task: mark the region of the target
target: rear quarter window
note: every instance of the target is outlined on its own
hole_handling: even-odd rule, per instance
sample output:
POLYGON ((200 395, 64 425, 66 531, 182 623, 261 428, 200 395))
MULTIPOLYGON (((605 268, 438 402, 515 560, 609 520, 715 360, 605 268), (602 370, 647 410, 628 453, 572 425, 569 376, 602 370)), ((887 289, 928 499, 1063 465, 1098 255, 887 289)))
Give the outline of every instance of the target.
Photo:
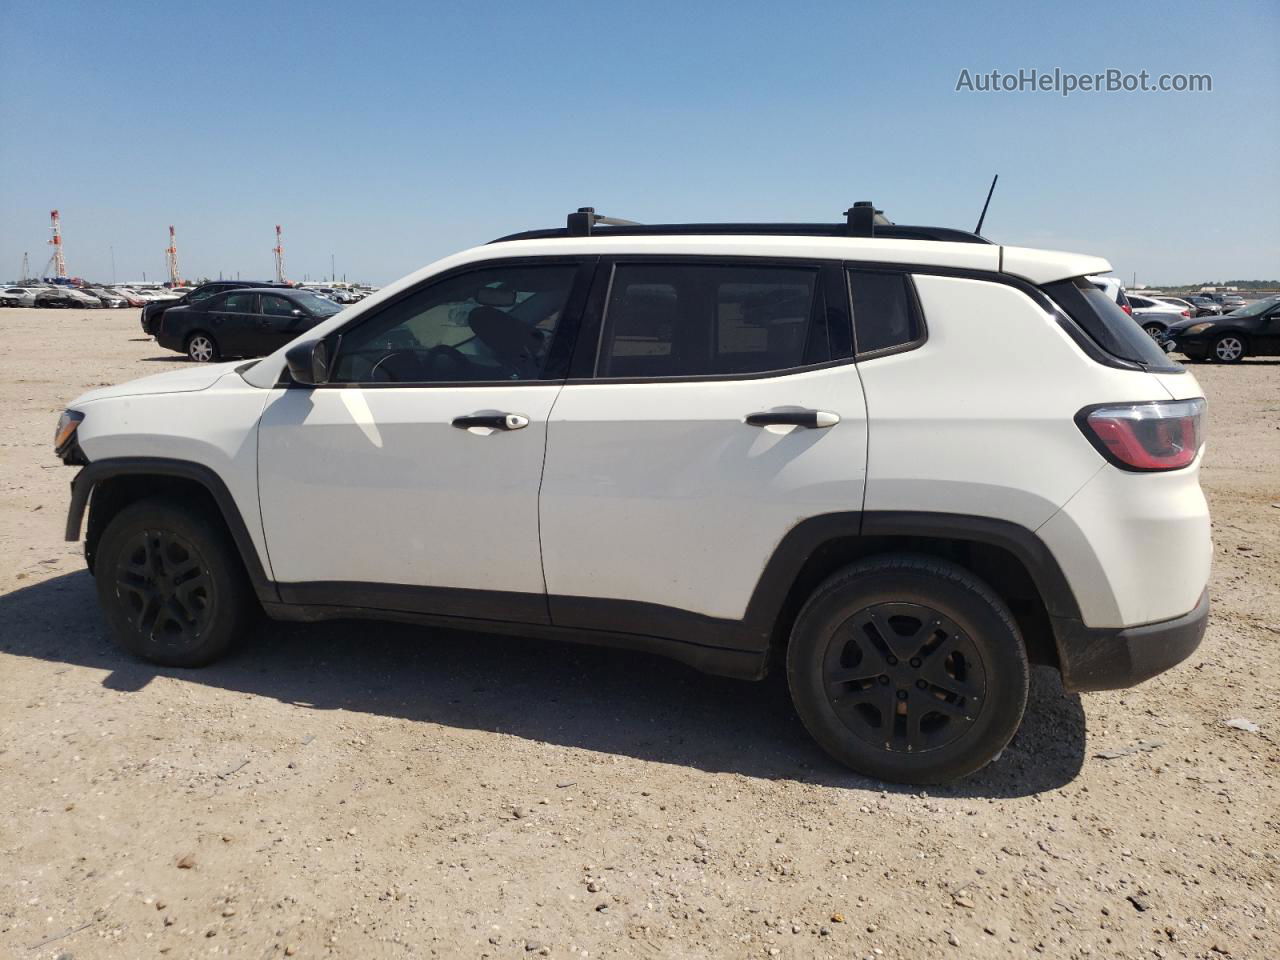
POLYGON ((1064 312, 1107 354, 1154 371, 1182 371, 1182 366, 1169 358, 1136 321, 1126 314, 1112 298, 1082 276, 1045 285, 1043 289, 1064 312))

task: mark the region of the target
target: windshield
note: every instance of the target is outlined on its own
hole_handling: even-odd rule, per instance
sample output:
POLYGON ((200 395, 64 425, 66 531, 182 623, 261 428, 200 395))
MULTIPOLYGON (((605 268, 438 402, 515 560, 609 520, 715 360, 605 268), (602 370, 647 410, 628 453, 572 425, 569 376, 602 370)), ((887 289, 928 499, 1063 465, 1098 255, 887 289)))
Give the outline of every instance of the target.
POLYGON ((312 314, 322 317, 328 317, 340 312, 341 308, 338 304, 310 293, 297 293, 294 299, 301 305, 308 309, 312 314))
POLYGON ((1280 297, 1269 297, 1241 307, 1231 311, 1230 316, 1255 316, 1263 313, 1280 302, 1280 297))

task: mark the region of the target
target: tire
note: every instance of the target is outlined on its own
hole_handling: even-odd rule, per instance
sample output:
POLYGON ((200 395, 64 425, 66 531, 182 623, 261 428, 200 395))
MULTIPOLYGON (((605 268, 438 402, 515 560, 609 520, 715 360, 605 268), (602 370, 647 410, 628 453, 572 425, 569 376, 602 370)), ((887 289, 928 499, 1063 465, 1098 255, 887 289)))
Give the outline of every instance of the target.
POLYGON ((1158 342, 1164 339, 1165 333, 1165 328, 1158 324, 1152 323, 1143 325, 1143 330, 1150 338, 1158 342))
POLYGON ((234 544, 219 522, 172 500, 157 498, 135 502, 119 512, 105 527, 97 546, 93 565, 98 598, 116 641, 127 651, 149 662, 172 667, 199 667, 219 659, 250 624, 254 608, 253 595, 234 544))
POLYGON ((892 555, 863 560, 834 574, 816 589, 798 615, 787 651, 787 675, 793 702, 807 730, 831 757, 857 772, 881 780, 912 784, 940 784, 977 772, 1000 753, 1018 729, 1028 697, 1029 668, 1025 645, 1009 608, 990 587, 959 565, 928 556, 892 555))
POLYGON ((212 335, 198 331, 188 336, 185 345, 185 350, 189 360, 201 363, 207 363, 216 362, 219 358, 219 352, 217 344, 212 335))
POLYGON ((1235 334, 1224 334, 1215 340, 1210 351, 1213 361, 1221 363, 1239 363, 1247 353, 1247 344, 1242 336, 1235 334))

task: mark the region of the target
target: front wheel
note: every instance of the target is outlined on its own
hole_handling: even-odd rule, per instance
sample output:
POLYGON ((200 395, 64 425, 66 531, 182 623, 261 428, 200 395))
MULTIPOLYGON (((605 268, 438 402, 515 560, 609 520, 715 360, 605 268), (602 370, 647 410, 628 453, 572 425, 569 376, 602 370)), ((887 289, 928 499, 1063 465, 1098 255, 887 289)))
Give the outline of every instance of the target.
POLYGON ((810 734, 833 758, 860 773, 882 780, 915 784, 943 783, 972 774, 990 762, 1008 743, 1020 724, 1029 691, 1029 665, 1020 632, 1006 604, 983 582, 956 564, 926 556, 895 555, 866 559, 833 575, 814 592, 796 620, 787 652, 788 681, 795 707, 810 734))
POLYGON ((1243 339, 1234 334, 1227 334, 1217 338, 1212 347, 1212 352, 1215 360, 1224 363, 1235 363, 1241 361, 1245 355, 1245 345, 1243 339))
POLYGON ((210 335, 203 333, 196 333, 189 337, 186 344, 186 351, 188 358, 194 362, 208 363, 216 361, 219 355, 216 343, 210 335))
POLYGON ((248 627, 255 604, 240 561, 227 532, 214 520, 175 501, 157 498, 138 501, 121 510, 106 526, 97 545, 93 567, 99 601, 117 642, 131 653, 156 664, 175 667, 200 667, 220 657, 248 627))

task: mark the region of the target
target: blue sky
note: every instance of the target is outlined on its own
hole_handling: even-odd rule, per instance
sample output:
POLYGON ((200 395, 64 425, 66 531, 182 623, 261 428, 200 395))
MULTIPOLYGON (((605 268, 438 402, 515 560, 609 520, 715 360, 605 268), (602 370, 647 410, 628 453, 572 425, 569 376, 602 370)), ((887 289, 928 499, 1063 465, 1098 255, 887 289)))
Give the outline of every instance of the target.
POLYGON ((4 53, 0 60, 0 279, 17 275, 24 250, 38 270, 48 257, 48 210, 60 208, 71 273, 110 281, 113 246, 118 280, 162 277, 168 224, 176 224, 184 274, 272 276, 273 224, 283 224, 290 277, 327 275, 332 253, 340 275, 382 284, 457 249, 518 229, 558 224, 580 204, 637 220, 834 220, 851 201, 871 198, 898 222, 973 227, 992 172, 1002 175, 984 233, 997 240, 1107 255, 1128 282, 1280 277, 1280 6, 1277 2, 1073 4, 723 3, 165 3, 2 0, 4 53), (1082 74, 1106 70, 1212 74, 1212 93, 956 93, 959 73, 1057 68, 1082 74))

